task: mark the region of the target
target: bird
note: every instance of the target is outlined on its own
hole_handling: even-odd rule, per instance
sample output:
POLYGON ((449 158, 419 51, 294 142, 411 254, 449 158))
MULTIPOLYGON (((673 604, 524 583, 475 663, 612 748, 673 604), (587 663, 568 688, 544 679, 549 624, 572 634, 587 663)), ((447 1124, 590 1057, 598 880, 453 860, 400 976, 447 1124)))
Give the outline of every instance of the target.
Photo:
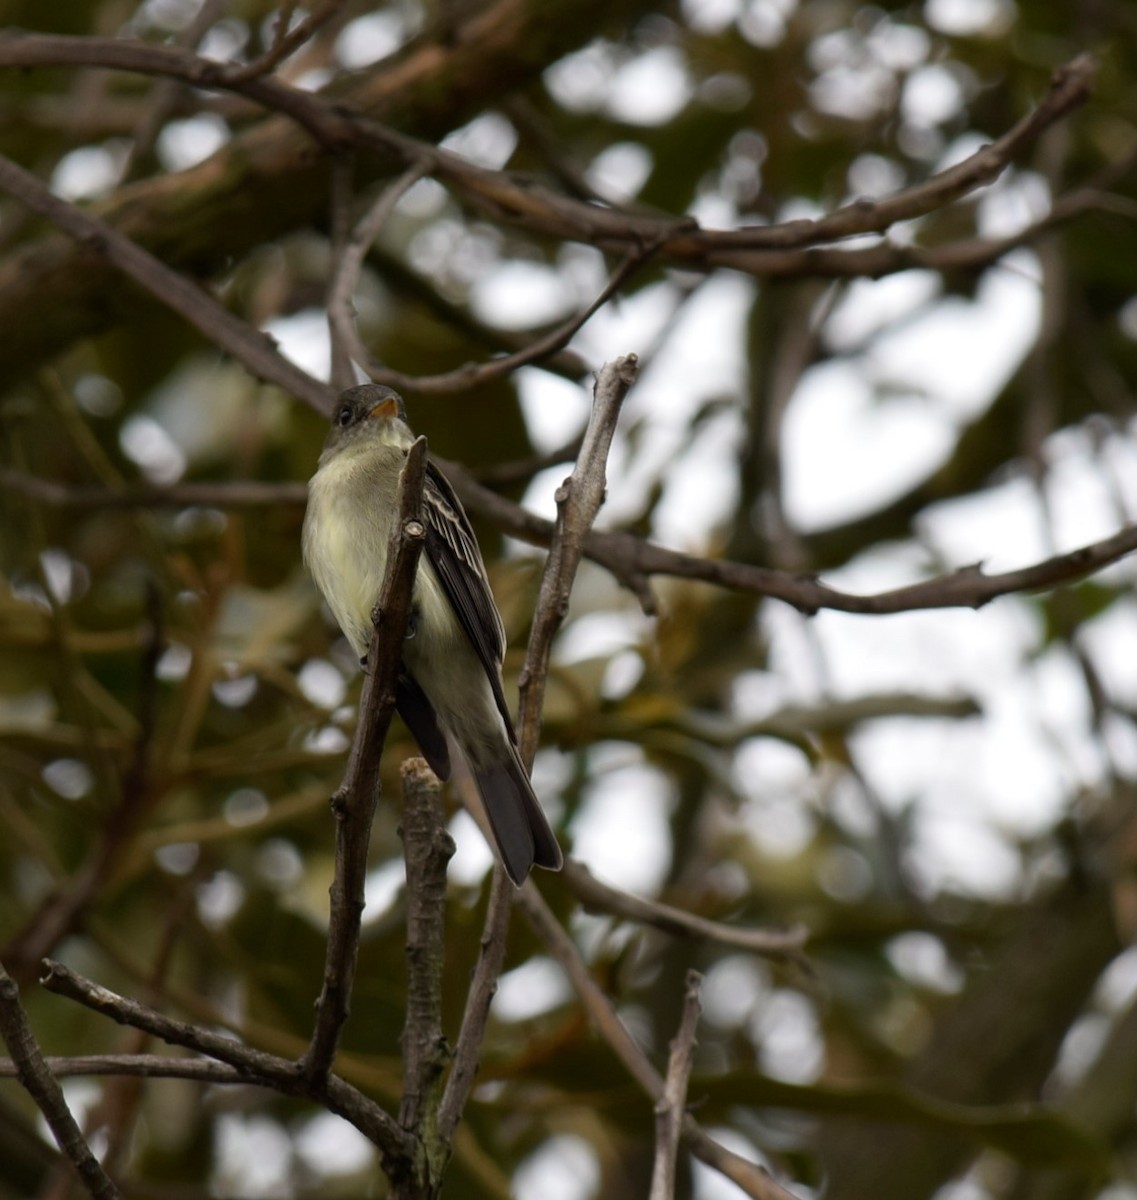
MULTIPOLYGON (((563 855, 522 763, 501 680, 506 638, 474 532, 453 488, 436 464, 427 458, 423 496, 425 543, 416 576, 396 691, 396 708, 434 772, 444 781, 451 775, 450 745, 462 755, 476 783, 503 866, 512 882, 520 887, 533 865, 559 871, 563 855)), ((400 473, 415 437, 407 423, 403 398, 383 385, 365 384, 347 389, 338 397, 317 469, 310 481, 301 541, 305 564, 354 651, 364 663, 373 630, 371 614, 383 580, 400 473)))

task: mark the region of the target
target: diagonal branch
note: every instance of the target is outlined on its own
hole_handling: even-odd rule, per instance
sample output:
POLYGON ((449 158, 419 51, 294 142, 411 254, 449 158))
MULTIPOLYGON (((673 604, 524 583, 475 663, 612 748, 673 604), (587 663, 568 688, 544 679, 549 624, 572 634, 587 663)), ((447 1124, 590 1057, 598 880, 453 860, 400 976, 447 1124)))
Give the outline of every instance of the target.
POLYGON ((62 1153, 79 1177, 88 1193, 97 1200, 118 1200, 120 1193, 92 1152, 67 1104, 60 1086, 36 1041, 19 999, 19 987, 0 965, 0 1033, 11 1055, 19 1081, 38 1106, 53 1134, 62 1153))
POLYGON ((407 924, 406 949, 408 968, 406 1013, 403 1033, 404 1091, 399 1120, 403 1127, 416 1133, 429 1152, 435 1148, 440 1080, 450 1054, 442 1030, 442 1001, 447 863, 456 849, 446 827, 441 785, 423 758, 412 758, 402 764, 403 804, 402 832, 406 862, 407 924))
POLYGON ((322 1081, 309 1082, 298 1063, 248 1046, 227 1035, 167 1016, 86 979, 59 963, 45 959, 41 983, 49 991, 72 1000, 123 1025, 143 1030, 171 1045, 184 1047, 236 1069, 246 1082, 296 1096, 305 1096, 323 1103, 331 1111, 349 1121, 379 1149, 384 1168, 389 1174, 400 1170, 412 1158, 413 1142, 393 1118, 352 1085, 332 1074, 322 1081))
MULTIPOLYGON (((637 363, 634 354, 603 367, 596 380, 592 413, 575 468, 558 493, 558 518, 541 584, 522 677, 518 731, 521 756, 527 768, 531 768, 540 733, 541 705, 552 639, 563 620, 573 579, 582 555, 584 540, 604 498, 606 460, 622 401, 636 378, 637 363)), ((469 990, 451 1070, 443 1095, 439 1123, 443 1138, 449 1138, 457 1126, 475 1078, 490 1007, 503 962, 514 892, 499 865, 494 873, 480 953, 469 990)), ((534 888, 530 881, 522 891, 534 888)))
POLYGON ((426 439, 420 437, 411 448, 400 476, 383 584, 372 616, 374 628, 367 659, 368 669, 361 696, 359 718, 343 782, 331 800, 337 821, 335 863, 323 988, 317 1003, 317 1016, 311 1042, 299 1066, 309 1087, 317 1087, 328 1077, 348 1012, 355 970, 372 820, 380 792, 380 762, 387 732, 395 710, 396 688, 418 560, 425 540, 422 500, 426 461, 426 439))
POLYGON ((689 969, 686 980, 683 1011, 679 1029, 670 1046, 668 1068, 662 1095, 656 1104, 656 1147, 650 1195, 650 1200, 673 1200, 675 1193, 675 1174, 677 1155, 686 1103, 688 1081, 691 1073, 697 1023, 701 1014, 700 988, 703 977, 696 971, 689 969))
POLYGON ((42 181, 10 160, 0 155, 0 187, 81 243, 87 252, 106 259, 167 306, 184 317, 211 340, 237 358, 256 376, 275 383, 321 412, 330 407, 330 391, 277 352, 273 340, 230 313, 203 290, 105 222, 54 195, 42 181))
POLYGON ((519 676, 519 743, 523 761, 530 767, 538 745, 541 713, 552 641, 567 613, 573 580, 584 552, 585 544, 605 496, 607 458, 622 403, 637 376, 638 360, 633 353, 604 366, 596 378, 592 411, 580 453, 572 472, 556 493, 557 515, 536 606, 527 654, 519 676))
MULTIPOLYGON (((565 970, 590 1020, 639 1087, 654 1103, 663 1096, 664 1081, 621 1020, 611 1001, 598 984, 572 939, 562 927, 531 881, 517 892, 516 902, 534 931, 565 970)), ((732 1181, 754 1200, 793 1200, 792 1195, 783 1188, 762 1168, 727 1149, 708 1135, 689 1113, 682 1122, 683 1137, 694 1155, 732 1181)))

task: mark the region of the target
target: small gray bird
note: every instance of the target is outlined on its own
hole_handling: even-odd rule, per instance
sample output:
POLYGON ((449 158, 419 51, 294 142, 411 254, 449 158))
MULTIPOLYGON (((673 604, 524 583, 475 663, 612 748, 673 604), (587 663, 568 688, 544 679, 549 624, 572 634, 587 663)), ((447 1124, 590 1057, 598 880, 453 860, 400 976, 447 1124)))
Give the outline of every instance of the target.
MULTIPOLYGON (((397 689, 397 708, 435 773, 445 781, 451 772, 447 737, 460 750, 476 781, 503 864, 514 884, 522 884, 533 864, 555 870, 563 865, 562 853, 537 800, 519 754, 501 680, 505 635, 473 531, 456 495, 437 467, 427 460, 424 494, 426 540, 414 587, 412 610, 397 689)), ((315 476, 311 479, 303 533, 303 559, 356 654, 365 657, 372 635, 371 613, 383 580, 399 475, 415 437, 407 425, 401 396, 382 385, 362 385, 341 393, 315 476)))

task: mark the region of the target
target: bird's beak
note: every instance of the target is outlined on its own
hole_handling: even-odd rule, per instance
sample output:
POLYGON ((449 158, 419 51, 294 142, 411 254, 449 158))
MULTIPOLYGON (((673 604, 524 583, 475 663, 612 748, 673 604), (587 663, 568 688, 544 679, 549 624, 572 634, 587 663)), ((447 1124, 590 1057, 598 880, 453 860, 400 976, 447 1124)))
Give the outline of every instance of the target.
POLYGON ((368 419, 374 419, 396 417, 398 413, 397 399, 392 396, 385 398, 369 411, 368 415, 368 419))

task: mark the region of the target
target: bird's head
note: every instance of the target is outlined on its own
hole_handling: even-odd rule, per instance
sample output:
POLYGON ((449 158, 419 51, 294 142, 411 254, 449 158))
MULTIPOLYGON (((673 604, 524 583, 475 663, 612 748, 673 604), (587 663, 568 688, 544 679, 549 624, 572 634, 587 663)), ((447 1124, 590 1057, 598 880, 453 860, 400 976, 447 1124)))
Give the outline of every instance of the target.
POLYGON ((406 423, 405 407, 402 397, 390 388, 375 384, 366 384, 347 389, 341 393, 332 412, 330 429, 325 443, 324 454, 334 453, 350 444, 367 442, 375 439, 405 448, 414 439, 406 423))

